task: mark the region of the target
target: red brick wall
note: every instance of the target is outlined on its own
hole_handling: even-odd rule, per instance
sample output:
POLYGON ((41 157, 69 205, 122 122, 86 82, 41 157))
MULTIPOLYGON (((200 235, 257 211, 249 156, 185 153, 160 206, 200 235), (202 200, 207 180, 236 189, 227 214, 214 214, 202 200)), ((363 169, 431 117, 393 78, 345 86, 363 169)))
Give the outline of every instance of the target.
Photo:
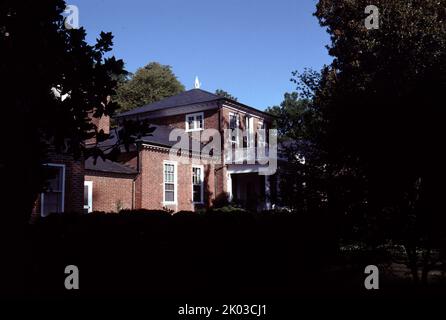
MULTIPOLYGON (((143 148, 140 152, 140 159, 141 173, 136 177, 134 188, 134 201, 135 208, 158 209, 162 209, 166 207, 175 211, 197 209, 192 202, 192 165, 177 163, 177 201, 176 205, 165 205, 163 202, 163 160, 169 160, 169 155, 168 150, 148 148, 143 148)), ((219 165, 209 165, 204 167, 205 173, 204 199, 207 201, 206 206, 212 205, 214 199, 222 196, 230 190, 226 190, 227 171, 225 166, 219 165)), ((212 128, 222 130, 229 127, 229 112, 233 112, 231 109, 223 107, 220 110, 216 109, 204 111, 205 129, 212 128)), ((167 125, 173 128, 185 128, 185 114, 184 114, 150 120, 152 124, 167 125)), ((127 164, 136 168, 136 154, 121 160, 127 164)), ((245 126, 244 117, 245 113, 239 110, 240 118, 240 128, 243 130, 245 126)), ((254 131, 256 131, 258 126, 258 118, 254 117, 254 131)), ((111 195, 118 192, 122 197, 122 192, 110 190, 108 193, 111 195)), ((116 181, 110 181, 110 184, 120 184, 116 181)), ((93 203, 94 210, 100 210, 94 205, 93 203)), ((132 190, 132 188, 127 187, 125 189, 132 190)))
MULTIPOLYGON (((169 126, 174 128, 178 128, 185 129, 185 118, 188 113, 184 113, 184 114, 165 117, 150 120, 150 123, 160 125, 164 125, 169 126)), ((217 108, 212 110, 207 110, 203 111, 204 115, 204 128, 206 129, 211 128, 218 129, 218 112, 217 108)), ((191 113, 196 113, 195 111, 191 113)))
MULTIPOLYGON (((141 152, 141 173, 137 187, 137 197, 141 208, 154 209, 162 209, 165 207, 175 211, 188 210, 192 211, 199 208, 192 203, 192 164, 185 164, 177 163, 177 205, 165 205, 163 202, 163 180, 164 160, 169 160, 169 154, 167 151, 144 148, 141 152)), ((204 200, 215 198, 214 185, 214 165, 204 165, 204 170, 205 174, 204 181, 204 200)), ((209 205, 209 202, 204 205, 209 205)))
POLYGON ((91 122, 97 126, 98 131, 103 130, 107 135, 110 131, 110 117, 108 116, 103 115, 103 116, 99 118, 95 118, 93 117, 91 122))
MULTIPOLYGON (((240 129, 243 130, 245 129, 245 115, 247 114, 242 111, 237 112, 233 110, 226 107, 222 107, 221 111, 222 113, 222 129, 228 129, 229 127, 229 113, 238 113, 240 118, 240 129)), ((254 119, 254 132, 256 132, 258 127, 258 122, 262 119, 265 124, 266 122, 267 128, 270 128, 270 121, 264 118, 255 116, 254 119)))
POLYGON ((123 209, 131 209, 133 201, 133 183, 134 175, 128 175, 112 173, 97 172, 86 170, 85 181, 92 181, 93 187, 92 186, 93 200, 93 211, 117 212, 119 206, 123 209))
MULTIPOLYGON (((136 196, 138 206, 144 208, 151 208, 162 209, 164 205, 162 204, 163 194, 163 160, 168 160, 168 154, 164 151, 144 150, 141 155, 142 175, 137 184, 136 196), (150 195, 146 192, 150 189, 150 195)), ((191 165, 178 164, 178 182, 179 186, 178 195, 178 202, 176 206, 168 206, 174 210, 193 210, 194 208, 191 202, 192 197, 191 182, 191 175, 192 169, 191 165)), ((230 190, 226 189, 227 171, 225 166, 217 165, 213 165, 207 176, 209 177, 205 188, 210 196, 203 197, 208 200, 208 205, 212 204, 213 199, 221 197, 230 190)), ((204 111, 205 123, 205 128, 222 129, 229 128, 229 113, 234 111, 223 106, 220 110, 217 109, 204 111)), ((185 128, 185 114, 151 120, 153 124, 167 125, 177 128, 185 128)), ((246 113, 239 111, 240 121, 240 127, 243 131, 245 127, 245 122, 244 117, 246 113)), ((259 118, 254 117, 254 133, 257 130, 259 118)), ((269 121, 262 119, 266 123, 269 121)), ((222 148, 224 147, 222 140, 222 148)))

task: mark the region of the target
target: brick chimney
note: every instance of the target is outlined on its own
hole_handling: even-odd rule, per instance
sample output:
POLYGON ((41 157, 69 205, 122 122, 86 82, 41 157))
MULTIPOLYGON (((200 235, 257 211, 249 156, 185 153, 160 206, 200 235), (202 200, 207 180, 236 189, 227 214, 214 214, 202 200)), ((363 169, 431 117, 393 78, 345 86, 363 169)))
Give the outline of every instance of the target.
POLYGON ((100 131, 102 129, 107 135, 110 131, 110 117, 108 116, 102 115, 102 117, 98 118, 92 117, 92 118, 91 122, 97 126, 98 131, 100 131))
MULTIPOLYGON (((100 118, 93 117, 94 111, 89 114, 89 115, 92 124, 93 124, 97 127, 97 131, 103 130, 105 134, 109 134, 110 132, 110 116, 107 116, 103 114, 100 118)), ((86 144, 92 144, 96 143, 96 138, 91 138, 86 141, 86 144)))

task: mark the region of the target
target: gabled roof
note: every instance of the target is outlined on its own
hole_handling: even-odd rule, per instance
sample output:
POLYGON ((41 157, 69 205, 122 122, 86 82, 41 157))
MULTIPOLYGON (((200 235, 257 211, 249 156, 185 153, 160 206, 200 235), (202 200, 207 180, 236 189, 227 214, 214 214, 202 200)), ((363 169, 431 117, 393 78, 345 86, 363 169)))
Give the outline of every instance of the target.
POLYGON ((143 113, 164 109, 203 103, 221 100, 224 98, 218 95, 199 89, 192 89, 164 99, 153 103, 149 104, 143 106, 117 115, 117 117, 123 117, 143 113))

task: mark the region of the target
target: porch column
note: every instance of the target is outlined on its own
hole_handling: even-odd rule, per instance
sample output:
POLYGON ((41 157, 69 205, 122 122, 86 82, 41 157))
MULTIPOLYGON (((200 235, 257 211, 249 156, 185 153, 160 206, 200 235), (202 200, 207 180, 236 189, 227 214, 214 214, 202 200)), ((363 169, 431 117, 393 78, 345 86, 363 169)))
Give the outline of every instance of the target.
POLYGON ((231 172, 227 172, 226 187, 227 187, 228 199, 230 201, 232 201, 233 197, 232 190, 232 181, 231 172))

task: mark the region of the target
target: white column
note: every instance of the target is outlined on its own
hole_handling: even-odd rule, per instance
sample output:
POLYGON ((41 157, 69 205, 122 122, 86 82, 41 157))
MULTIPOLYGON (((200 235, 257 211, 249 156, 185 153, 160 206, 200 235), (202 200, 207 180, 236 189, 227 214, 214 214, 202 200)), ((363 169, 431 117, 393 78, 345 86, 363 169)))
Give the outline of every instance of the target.
POLYGON ((227 191, 229 198, 229 199, 227 200, 232 201, 233 196, 232 191, 232 180, 231 173, 229 172, 227 172, 227 176, 226 185, 227 191))

